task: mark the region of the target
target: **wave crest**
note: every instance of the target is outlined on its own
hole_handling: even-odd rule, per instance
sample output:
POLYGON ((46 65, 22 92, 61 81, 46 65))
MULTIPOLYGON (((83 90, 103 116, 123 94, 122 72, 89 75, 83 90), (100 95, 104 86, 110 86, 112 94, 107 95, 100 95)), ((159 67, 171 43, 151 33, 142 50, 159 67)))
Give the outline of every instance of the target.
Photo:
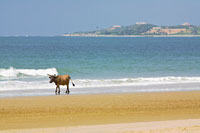
POLYGON ((75 86, 80 87, 102 87, 119 86, 134 86, 149 85, 153 85, 168 84, 185 83, 199 83, 200 81, 200 77, 175 77, 169 76, 171 77, 156 77, 142 78, 144 77, 136 78, 131 78, 113 79, 79 79, 73 80, 77 83, 79 83, 75 86))
POLYGON ((11 67, 7 69, 0 69, 0 77, 8 77, 6 78, 12 77, 27 76, 46 76, 48 74, 58 74, 57 70, 56 69, 56 68, 39 69, 16 69, 12 67, 11 67))

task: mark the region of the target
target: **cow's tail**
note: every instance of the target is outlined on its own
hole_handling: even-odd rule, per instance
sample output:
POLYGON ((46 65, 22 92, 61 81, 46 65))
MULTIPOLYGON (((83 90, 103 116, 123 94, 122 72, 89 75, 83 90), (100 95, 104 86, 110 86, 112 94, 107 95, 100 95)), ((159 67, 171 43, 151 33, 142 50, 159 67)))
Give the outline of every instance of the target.
POLYGON ((71 82, 74 87, 75 85, 72 80, 70 76, 70 78, 71 82))

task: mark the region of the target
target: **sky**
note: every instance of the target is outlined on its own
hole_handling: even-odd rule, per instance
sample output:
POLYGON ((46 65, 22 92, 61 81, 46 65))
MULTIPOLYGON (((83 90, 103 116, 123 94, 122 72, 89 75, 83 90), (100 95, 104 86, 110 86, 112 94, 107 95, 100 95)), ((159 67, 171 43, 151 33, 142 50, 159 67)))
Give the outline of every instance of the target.
POLYGON ((14 35, 22 36, 26 35, 39 36, 47 36, 62 35, 65 33, 70 33, 84 31, 89 31, 96 30, 97 28, 101 29, 110 27, 114 25, 119 25, 126 26, 134 24, 137 22, 147 22, 152 24, 161 25, 177 25, 186 22, 196 25, 200 25, 200 7, 200 0, 0 0, 0 36, 16 36, 14 35))

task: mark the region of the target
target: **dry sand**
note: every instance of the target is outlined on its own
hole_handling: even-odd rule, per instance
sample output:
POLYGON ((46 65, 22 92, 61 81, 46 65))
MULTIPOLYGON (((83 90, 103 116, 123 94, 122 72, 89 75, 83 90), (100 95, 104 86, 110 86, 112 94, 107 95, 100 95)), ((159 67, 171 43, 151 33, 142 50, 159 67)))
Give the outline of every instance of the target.
POLYGON ((111 124, 99 125, 85 126, 65 127, 45 128, 23 129, 3 130, 1 131, 0 132, 1 133, 37 133, 35 132, 44 133, 83 133, 199 133, 200 131, 200 119, 189 119, 187 120, 171 120, 165 121, 145 122, 128 123, 122 124, 111 124))
MULTIPOLYGON (((160 121, 173 120, 196 119, 200 119, 200 92, 166 92, 164 93, 145 93, 123 94, 109 94, 87 95, 70 95, 54 96, 32 97, 28 97, 10 98, 0 99, 0 131, 4 132, 17 131, 27 131, 41 129, 48 129, 49 132, 54 131, 59 131, 64 132, 70 129, 75 132, 79 128, 82 130, 80 126, 99 125, 102 125, 108 128, 113 126, 117 128, 121 126, 116 124, 123 123, 128 123, 137 124, 133 122, 143 122, 160 121), (113 125, 107 125, 105 124, 115 124, 113 125)), ((173 127, 171 128, 183 131, 182 129, 190 129, 194 131, 198 130, 200 132, 199 125, 200 127, 199 120, 197 120, 197 124, 193 121, 194 124, 190 125, 181 126, 173 127)), ((129 128, 122 124, 123 128, 122 132, 134 132, 134 130, 129 128)), ((143 127, 149 127, 144 124, 143 127)), ((99 129, 104 129, 100 126, 99 129)), ((166 128, 170 130, 170 127, 166 128)), ((155 132, 157 129, 155 127, 155 132)), ((158 123, 155 125, 159 125, 158 123)))

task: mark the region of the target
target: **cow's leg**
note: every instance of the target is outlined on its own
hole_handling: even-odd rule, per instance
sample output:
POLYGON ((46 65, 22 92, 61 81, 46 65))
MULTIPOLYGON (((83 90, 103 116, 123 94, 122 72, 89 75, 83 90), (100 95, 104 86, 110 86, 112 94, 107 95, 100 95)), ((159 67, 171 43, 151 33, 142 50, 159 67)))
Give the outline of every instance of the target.
POLYGON ((67 88, 66 93, 69 94, 70 93, 69 88, 69 84, 67 84, 67 88))
POLYGON ((56 87, 55 94, 57 94, 57 85, 56 87))
POLYGON ((60 88, 58 84, 56 87, 55 94, 60 94, 60 88))
POLYGON ((58 93, 59 95, 60 93, 60 87, 58 85, 58 90, 59 88, 58 93))

